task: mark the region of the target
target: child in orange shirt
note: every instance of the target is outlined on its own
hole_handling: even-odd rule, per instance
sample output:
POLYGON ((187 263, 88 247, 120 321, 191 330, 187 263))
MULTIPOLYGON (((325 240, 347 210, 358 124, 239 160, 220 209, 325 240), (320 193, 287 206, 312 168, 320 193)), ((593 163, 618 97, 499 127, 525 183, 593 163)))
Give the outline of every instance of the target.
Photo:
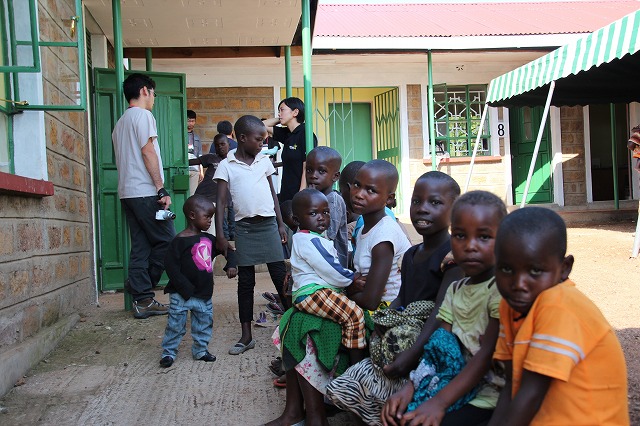
POLYGON ((627 394, 627 374, 624 356, 614 331, 596 306, 568 279, 574 260, 573 255, 566 256, 567 238, 566 226, 558 214, 545 208, 529 207, 513 212, 502 221, 496 239, 496 281, 503 300, 500 306, 500 332, 494 358, 506 362, 507 381, 489 425, 629 425, 627 394))

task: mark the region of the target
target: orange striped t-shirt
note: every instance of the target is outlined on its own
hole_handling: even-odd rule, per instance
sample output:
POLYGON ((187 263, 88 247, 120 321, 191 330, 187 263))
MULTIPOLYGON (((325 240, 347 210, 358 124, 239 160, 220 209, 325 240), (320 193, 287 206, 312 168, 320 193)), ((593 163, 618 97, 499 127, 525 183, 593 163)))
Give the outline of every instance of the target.
POLYGON ((522 318, 503 300, 500 306, 500 332, 494 356, 497 360, 512 361, 512 397, 516 395, 520 387, 523 369, 553 378, 544 400, 531 425, 629 425, 627 394, 627 371, 622 349, 612 328, 594 303, 578 290, 572 281, 568 280, 540 293, 526 317, 522 318))

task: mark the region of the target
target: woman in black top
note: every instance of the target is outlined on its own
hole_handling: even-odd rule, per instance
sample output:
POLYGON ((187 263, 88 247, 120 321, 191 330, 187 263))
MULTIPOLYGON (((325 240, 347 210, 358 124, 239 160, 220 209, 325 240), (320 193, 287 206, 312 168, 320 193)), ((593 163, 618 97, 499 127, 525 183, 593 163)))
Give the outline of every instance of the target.
MULTIPOLYGON (((283 143, 282 164, 276 164, 276 167, 283 166, 283 171, 279 199, 281 203, 292 198, 299 190, 306 187, 305 170, 306 155, 305 124, 305 110, 304 103, 299 98, 292 97, 282 100, 278 106, 278 118, 263 120, 269 134, 277 141, 283 143), (282 127, 275 125, 279 123, 282 127)), ((314 133, 314 147, 317 146, 317 139, 314 133)))

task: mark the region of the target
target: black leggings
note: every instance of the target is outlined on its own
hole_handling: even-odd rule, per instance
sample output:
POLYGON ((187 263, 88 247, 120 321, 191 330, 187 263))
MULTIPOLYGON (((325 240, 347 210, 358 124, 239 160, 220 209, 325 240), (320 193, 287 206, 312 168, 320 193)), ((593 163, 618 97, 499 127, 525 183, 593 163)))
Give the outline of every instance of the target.
MULTIPOLYGON (((253 318, 254 292, 255 284, 255 266, 238 266, 238 292, 237 290, 239 313, 239 318, 241 323, 251 322, 253 318)), ((285 309, 289 307, 285 296, 284 281, 286 274, 286 267, 284 261, 276 261, 278 262, 266 263, 271 279, 285 309)))
POLYGON ((478 408, 469 404, 465 404, 462 408, 451 413, 447 413, 440 424, 442 426, 484 426, 488 423, 493 413, 493 409, 484 409, 478 408))

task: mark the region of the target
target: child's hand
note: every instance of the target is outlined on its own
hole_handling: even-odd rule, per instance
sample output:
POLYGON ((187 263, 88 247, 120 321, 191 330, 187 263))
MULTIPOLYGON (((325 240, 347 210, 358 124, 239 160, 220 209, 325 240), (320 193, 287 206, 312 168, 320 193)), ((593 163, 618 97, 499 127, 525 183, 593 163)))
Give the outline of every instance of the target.
POLYGON ((364 291, 366 284, 367 277, 362 275, 358 272, 355 275, 353 283, 353 288, 354 292, 357 292, 364 291))
POLYGON ((281 242, 282 244, 286 244, 287 242, 287 233, 284 225, 281 225, 277 227, 281 238, 281 242))
POLYGON ((227 239, 223 236, 218 236, 220 237, 216 237, 216 249, 220 252, 226 257, 227 255, 227 251, 230 250, 234 250, 234 249, 229 243, 227 239))
POLYGON ((235 278, 237 275, 237 269, 235 268, 228 268, 226 272, 227 277, 230 279, 235 278))
POLYGON ((350 295, 361 292, 364 290, 366 283, 366 276, 362 276, 360 273, 356 273, 354 277, 353 283, 346 288, 346 291, 347 295, 350 295))
POLYGON ((407 376, 411 370, 415 367, 415 362, 414 358, 410 352, 410 349, 408 349, 398 354, 393 362, 383 367, 383 371, 386 376, 391 379, 396 379, 407 376))
POLYGON ((439 426, 445 414, 447 407, 440 404, 436 395, 435 397, 428 400, 419 405, 415 410, 409 413, 405 413, 402 417, 402 425, 408 424, 412 425, 435 426, 439 426))
POLYGON ((413 384, 410 381, 397 392, 388 398, 382 410, 381 417, 382 424, 385 426, 400 426, 403 419, 403 415, 406 411, 407 406, 411 401, 413 396, 414 390, 413 384))

